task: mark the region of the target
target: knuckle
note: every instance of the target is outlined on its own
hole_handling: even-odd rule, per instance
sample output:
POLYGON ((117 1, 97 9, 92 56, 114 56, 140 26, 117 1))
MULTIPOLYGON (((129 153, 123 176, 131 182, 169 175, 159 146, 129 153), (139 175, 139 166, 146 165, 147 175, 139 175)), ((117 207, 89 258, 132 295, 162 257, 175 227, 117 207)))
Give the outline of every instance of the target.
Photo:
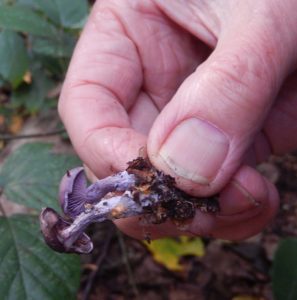
POLYGON ((219 57, 218 57, 208 66, 213 80, 218 83, 213 86, 218 88, 223 98, 230 101, 244 109, 254 109, 254 108, 262 110, 267 104, 272 94, 273 77, 272 75, 273 69, 258 52, 252 49, 245 49, 240 55, 233 53, 225 53, 219 57))

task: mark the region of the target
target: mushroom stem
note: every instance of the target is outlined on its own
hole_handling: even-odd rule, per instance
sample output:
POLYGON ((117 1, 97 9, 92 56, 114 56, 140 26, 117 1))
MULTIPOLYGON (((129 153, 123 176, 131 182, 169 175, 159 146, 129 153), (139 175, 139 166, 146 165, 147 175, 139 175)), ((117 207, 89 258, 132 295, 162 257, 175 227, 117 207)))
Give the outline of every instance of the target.
POLYGON ((121 172, 116 174, 96 181, 87 188, 87 181, 84 172, 82 168, 75 168, 75 169, 68 171, 66 175, 64 176, 60 185, 59 200, 64 213, 73 220, 85 210, 85 205, 91 205, 99 202, 107 194, 111 192, 124 192, 134 186, 136 182, 136 178, 134 174, 130 174, 126 171, 121 172))
POLYGON ((113 175, 96 181, 87 188, 86 193, 86 200, 90 203, 92 203, 96 202, 106 195, 107 193, 116 191, 121 192, 123 192, 135 185, 136 179, 134 175, 132 174, 128 174, 127 170, 113 175))
POLYGON ((135 201, 133 194, 129 191, 127 191, 120 196, 116 196, 109 198, 104 198, 99 202, 93 205, 91 204, 86 205, 85 210, 81 213, 70 223, 65 222, 56 212, 51 209, 44 209, 45 212, 49 211, 51 218, 55 218, 54 222, 53 220, 44 217, 44 213, 41 214, 42 230, 44 234, 45 240, 49 246, 56 250, 57 250, 57 244, 60 252, 70 252, 89 253, 93 246, 85 247, 79 247, 75 244, 82 245, 85 243, 83 242, 92 243, 88 240, 82 240, 82 236, 87 237, 84 231, 91 223, 98 222, 102 222, 106 220, 111 220, 133 216, 142 215, 146 213, 156 200, 156 197, 151 196, 149 200, 147 197, 140 197, 139 201, 135 201), (62 222, 64 226, 58 226, 62 222), (49 227, 54 229, 49 231, 49 227), (60 220, 59 223, 55 220, 60 220))
POLYGON ((143 213, 143 209, 141 205, 137 204, 133 199, 131 193, 127 192, 122 195, 110 198, 107 200, 103 198, 100 202, 93 205, 89 205, 82 213, 75 218, 72 224, 62 230, 59 234, 61 238, 63 238, 65 247, 69 249, 72 245, 86 228, 92 223, 97 222, 102 222, 106 220, 112 220, 120 218, 124 218, 132 216, 140 215, 143 213))

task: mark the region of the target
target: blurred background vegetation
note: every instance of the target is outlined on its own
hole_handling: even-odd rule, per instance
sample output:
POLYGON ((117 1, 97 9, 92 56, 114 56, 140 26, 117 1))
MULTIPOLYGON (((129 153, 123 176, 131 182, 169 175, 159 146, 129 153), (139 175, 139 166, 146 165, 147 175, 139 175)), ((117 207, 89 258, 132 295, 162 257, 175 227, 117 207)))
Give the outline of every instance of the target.
POLYGON ((45 246, 39 232, 38 214, 42 207, 49 206, 59 210, 56 198, 60 179, 65 171, 81 163, 71 149, 69 141, 56 112, 57 102, 61 87, 74 47, 87 18, 92 1, 80 0, 0 0, 0 213, 0 299, 118 299, 132 298, 153 299, 262 300, 260 299, 297 300, 297 242, 294 236, 297 232, 296 219, 297 205, 291 203, 296 199, 296 179, 297 162, 294 155, 284 159, 271 159, 265 170, 277 181, 280 175, 285 174, 279 185, 285 203, 275 224, 258 238, 241 243, 232 243, 196 238, 165 239, 147 244, 126 238, 111 225, 96 226, 90 230, 98 244, 93 254, 83 257, 57 254, 45 246), (50 143, 52 135, 58 138, 58 143, 50 143), (33 127, 26 131, 27 124, 33 121, 33 127))
POLYGON ((89 7, 87 1, 69 1, 25 0, 9 1, 1 0, 0 19, 0 85, 2 90, 0 114, 5 117, 4 123, 8 128, 13 117, 17 115, 27 116, 51 109, 55 107, 60 85, 64 77, 76 41, 88 15, 89 7))
MULTIPOLYGON (((20 204, 26 207, 21 209, 12 208, 5 202, 1 201, 0 231, 1 235, 0 252, 0 299, 75 299, 80 283, 80 259, 76 256, 66 256, 57 254, 45 247, 40 235, 37 214, 43 206, 57 207, 56 198, 59 180, 66 170, 81 163, 74 154, 54 153, 53 149, 54 145, 42 142, 27 143, 22 146, 17 146, 15 151, 9 147, 16 138, 30 138, 31 134, 22 134, 23 127, 28 120, 46 116, 57 120, 56 106, 62 82, 77 39, 89 13, 89 3, 84 0, 65 0, 59 1, 35 0, 0 0, 0 149, 2 149, 2 161, 0 169, 0 187, 3 198, 20 204), (14 214, 20 210, 23 214, 14 214)), ((62 124, 57 121, 51 125, 50 131, 35 124, 35 131, 32 137, 47 136, 63 133, 62 124)))

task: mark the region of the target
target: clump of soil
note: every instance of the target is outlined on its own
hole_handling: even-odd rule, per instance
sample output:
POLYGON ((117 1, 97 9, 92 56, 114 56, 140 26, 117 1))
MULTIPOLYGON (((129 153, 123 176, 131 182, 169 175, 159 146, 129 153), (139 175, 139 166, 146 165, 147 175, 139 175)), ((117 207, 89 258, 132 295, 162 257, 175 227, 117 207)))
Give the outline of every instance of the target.
POLYGON ((159 224, 164 222, 169 219, 178 224, 180 222, 186 221, 194 217, 197 208, 204 212, 214 213, 219 211, 219 203, 217 197, 199 198, 194 197, 182 191, 176 187, 175 179, 169 175, 167 175, 153 167, 151 163, 146 159, 140 157, 128 163, 127 173, 134 174, 136 178, 136 182, 135 187, 132 187, 132 192, 135 200, 139 199, 140 194, 153 195, 151 196, 157 195, 159 201, 148 201, 149 205, 145 210, 148 215, 150 223, 159 224))

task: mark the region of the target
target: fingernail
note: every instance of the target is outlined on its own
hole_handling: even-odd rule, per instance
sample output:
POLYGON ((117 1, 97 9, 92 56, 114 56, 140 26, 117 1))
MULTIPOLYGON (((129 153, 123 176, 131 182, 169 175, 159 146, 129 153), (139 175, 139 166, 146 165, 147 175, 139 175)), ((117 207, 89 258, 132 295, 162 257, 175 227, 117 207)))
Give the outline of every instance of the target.
POLYGON ((197 118, 191 118, 180 123, 171 133, 159 151, 159 155, 173 172, 180 176, 197 183, 205 185, 211 182, 218 172, 227 154, 229 146, 229 142, 226 136, 219 130, 210 124, 197 118))
POLYGON ((254 198, 244 187, 242 187, 240 183, 236 181, 232 181, 223 191, 220 196, 221 215, 233 215, 245 212, 253 209, 260 206, 262 204, 254 198))

